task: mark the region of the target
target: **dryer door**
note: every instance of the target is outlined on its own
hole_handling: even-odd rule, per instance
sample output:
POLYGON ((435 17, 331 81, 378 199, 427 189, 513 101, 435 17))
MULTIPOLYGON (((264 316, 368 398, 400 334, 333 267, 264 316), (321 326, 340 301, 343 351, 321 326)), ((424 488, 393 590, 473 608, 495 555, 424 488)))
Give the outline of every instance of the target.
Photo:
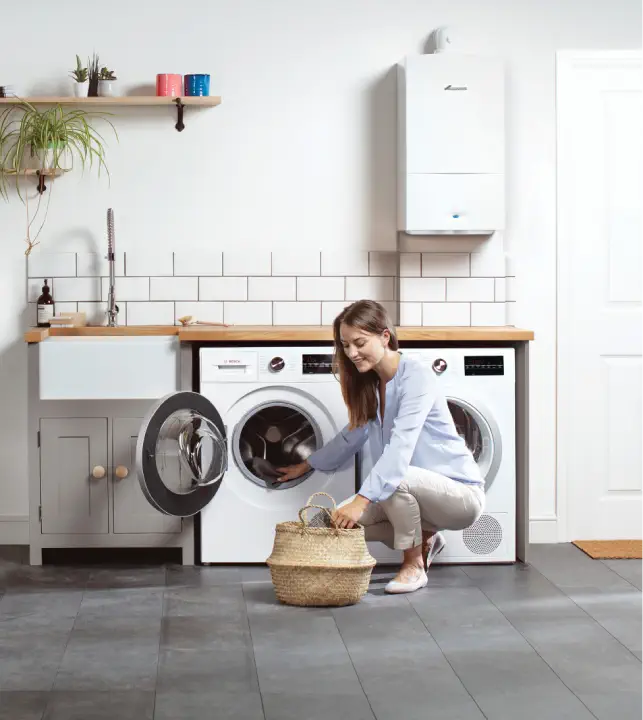
POLYGON ((447 395, 447 402, 458 433, 464 440, 479 467, 485 482, 485 493, 489 490, 495 479, 502 458, 502 444, 499 430, 491 414, 486 409, 457 397, 447 395))
POLYGON ((143 492, 148 501, 161 512, 168 515, 186 517, 194 515, 204 508, 213 498, 227 469, 227 453, 226 430, 220 415, 212 403, 200 394, 192 392, 178 392, 169 394, 151 407, 144 419, 138 437, 136 451, 138 477, 143 492))

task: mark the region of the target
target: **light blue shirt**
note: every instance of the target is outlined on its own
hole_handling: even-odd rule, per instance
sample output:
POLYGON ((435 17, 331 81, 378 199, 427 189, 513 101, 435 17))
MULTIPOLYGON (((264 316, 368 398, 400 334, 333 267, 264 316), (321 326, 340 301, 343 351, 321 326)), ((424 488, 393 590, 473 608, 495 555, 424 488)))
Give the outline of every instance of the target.
POLYGON ((373 502, 383 501, 393 494, 407 473, 410 465, 433 471, 460 482, 475 485, 485 484, 479 469, 465 442, 458 434, 445 397, 440 391, 436 377, 430 369, 418 359, 401 356, 396 375, 386 384, 384 417, 381 421, 379 393, 377 416, 363 426, 350 431, 346 425, 334 438, 307 459, 312 468, 325 472, 333 472, 346 463, 369 440, 373 466, 358 492, 373 502))

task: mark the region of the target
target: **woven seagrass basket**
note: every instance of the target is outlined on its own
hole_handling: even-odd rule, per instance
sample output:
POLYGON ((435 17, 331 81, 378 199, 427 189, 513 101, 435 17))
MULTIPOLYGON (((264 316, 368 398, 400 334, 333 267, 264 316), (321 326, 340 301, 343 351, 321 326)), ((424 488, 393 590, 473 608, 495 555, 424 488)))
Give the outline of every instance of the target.
POLYGON ((322 495, 328 497, 336 510, 334 499, 325 493, 315 493, 299 512, 300 522, 284 522, 277 525, 272 554, 267 560, 278 599, 285 604, 303 606, 342 606, 355 604, 364 596, 369 586, 372 569, 376 562, 370 554, 365 539, 363 527, 359 525, 351 529, 340 529, 329 523, 330 527, 310 527, 306 513, 310 508, 316 508, 330 515, 330 511, 323 506, 311 504, 314 497, 322 495))

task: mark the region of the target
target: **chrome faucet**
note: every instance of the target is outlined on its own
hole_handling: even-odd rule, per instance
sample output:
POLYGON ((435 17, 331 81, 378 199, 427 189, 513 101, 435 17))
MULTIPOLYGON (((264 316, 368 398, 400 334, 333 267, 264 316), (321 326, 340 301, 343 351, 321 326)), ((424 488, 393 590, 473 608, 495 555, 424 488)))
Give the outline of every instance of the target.
POLYGON ((106 257, 109 264, 109 285, 107 314, 109 327, 115 327, 117 324, 116 318, 119 311, 115 298, 115 255, 114 232, 114 216, 113 209, 109 208, 107 212, 108 248, 108 253, 106 257))

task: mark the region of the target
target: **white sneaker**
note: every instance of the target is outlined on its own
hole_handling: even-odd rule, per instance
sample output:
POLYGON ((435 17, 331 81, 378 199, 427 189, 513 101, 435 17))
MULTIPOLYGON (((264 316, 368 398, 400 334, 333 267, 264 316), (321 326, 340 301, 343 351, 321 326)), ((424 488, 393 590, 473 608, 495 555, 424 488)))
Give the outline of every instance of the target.
POLYGON ((414 592, 425 587, 428 583, 428 577, 425 571, 421 569, 417 578, 410 582, 403 582, 392 580, 385 586, 385 592, 392 594, 401 594, 414 592))

